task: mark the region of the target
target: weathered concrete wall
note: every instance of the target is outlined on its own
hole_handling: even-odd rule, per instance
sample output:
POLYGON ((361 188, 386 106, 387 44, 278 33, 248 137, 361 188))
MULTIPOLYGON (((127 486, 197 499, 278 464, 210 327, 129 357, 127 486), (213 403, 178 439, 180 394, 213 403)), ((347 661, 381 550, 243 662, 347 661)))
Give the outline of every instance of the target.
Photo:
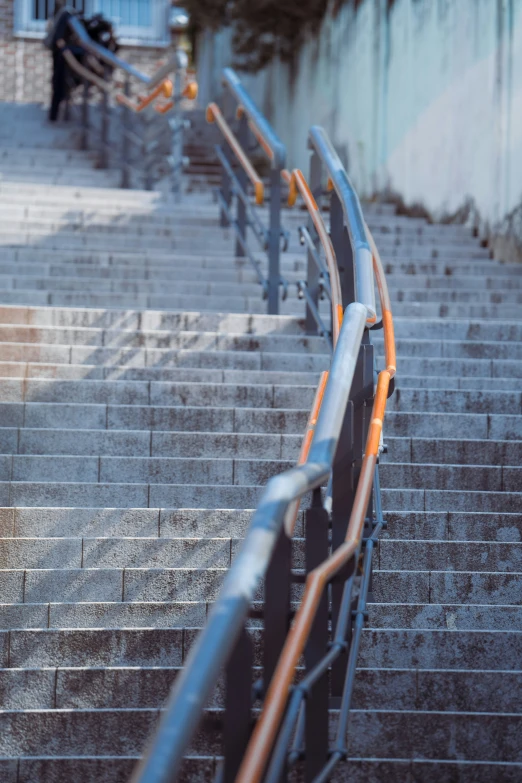
MULTIPOLYGON (((318 36, 303 48, 294 67, 276 64, 247 82, 257 100, 291 150, 292 164, 307 167, 306 136, 310 124, 321 124, 328 130, 360 192, 367 196, 388 190, 398 193, 408 205, 419 201, 436 219, 460 210, 473 216, 483 233, 507 232, 522 239, 522 219, 516 219, 522 207, 522 0, 364 0, 358 3, 347 0, 338 15, 327 17, 318 36)), ((228 60, 228 35, 220 35, 212 41, 210 55, 205 45, 203 55, 216 66, 228 60)))

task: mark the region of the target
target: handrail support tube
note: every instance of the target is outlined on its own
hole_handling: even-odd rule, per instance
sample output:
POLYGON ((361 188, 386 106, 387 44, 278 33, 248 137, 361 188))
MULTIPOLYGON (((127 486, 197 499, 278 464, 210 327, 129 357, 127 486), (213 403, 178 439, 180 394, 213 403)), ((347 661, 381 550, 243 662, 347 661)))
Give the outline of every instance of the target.
MULTIPOLYGON (((236 240, 235 253, 235 257, 243 257, 245 254, 243 248, 246 243, 247 226, 246 213, 246 207, 243 199, 238 196, 236 198, 237 220, 238 231, 241 237, 242 241, 236 240)), ((249 133, 247 116, 243 114, 239 121, 238 139, 241 146, 244 150, 248 148, 249 133)), ((242 167, 240 167, 237 177, 241 190, 246 193, 248 180, 246 173, 242 167)))
MULTIPOLYGON (((305 776, 307 781, 311 780, 327 761, 328 747, 329 676, 327 669, 314 684, 313 688, 309 691, 305 706, 305 776)), ((329 528, 329 515, 322 505, 320 495, 316 489, 313 494, 314 498, 312 505, 305 513, 305 545, 306 569, 307 575, 328 558, 329 550, 328 532, 329 528)), ((323 592, 305 649, 305 661, 307 674, 313 669, 327 653, 329 604, 327 590, 323 592)))
POLYGON ((280 168, 271 168, 270 175, 270 200, 269 209, 270 219, 268 243, 268 279, 269 283, 268 298, 268 314, 279 314, 280 261, 281 212, 281 177, 280 168))
MULTIPOLYGON (((315 249, 315 254, 311 247, 307 245, 307 287, 311 302, 307 302, 305 320, 305 327, 307 334, 317 334, 317 325, 313 310, 312 303, 318 310, 320 289, 319 284, 320 273, 314 255, 318 255, 320 244, 319 237, 313 223, 311 215, 308 215, 307 224, 308 234, 312 242, 315 249)), ((321 185, 321 162, 319 156, 314 152, 311 157, 310 166, 310 188, 313 195, 317 192, 321 185)))
MULTIPOLYGON (((99 164, 100 168, 104 169, 108 168, 109 160, 108 153, 109 131, 109 96, 107 92, 103 90, 102 94, 101 125, 101 148, 99 164)), ((104 67, 104 80, 108 81, 110 77, 109 68, 106 64, 104 67)))
MULTIPOLYGON (((123 129, 121 145, 121 168, 122 174, 121 187, 125 189, 130 188, 129 150, 129 136, 126 131, 130 129, 130 115, 128 110, 123 103, 120 107, 120 112, 123 129)), ((128 76, 126 76, 124 86, 124 94, 128 99, 130 96, 130 81, 128 76)))
POLYGON ((83 86, 82 109, 81 119, 82 129, 80 145, 80 150, 88 150, 89 146, 89 104, 88 100, 89 96, 89 84, 87 80, 83 78, 83 86))

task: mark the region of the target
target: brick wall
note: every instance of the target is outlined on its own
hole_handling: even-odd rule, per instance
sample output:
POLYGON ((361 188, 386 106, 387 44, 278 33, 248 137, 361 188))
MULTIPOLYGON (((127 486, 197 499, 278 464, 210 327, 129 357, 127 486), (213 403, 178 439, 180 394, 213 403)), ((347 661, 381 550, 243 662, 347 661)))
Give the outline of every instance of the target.
MULTIPOLYGON (((44 47, 41 40, 15 38, 13 34, 14 24, 14 0, 0 0, 0 101, 19 102, 36 102, 48 105, 50 98, 51 61, 50 52, 44 47)), ((167 55, 166 49, 122 47, 120 51, 122 58, 142 69, 146 73, 151 73, 159 60, 167 55)))

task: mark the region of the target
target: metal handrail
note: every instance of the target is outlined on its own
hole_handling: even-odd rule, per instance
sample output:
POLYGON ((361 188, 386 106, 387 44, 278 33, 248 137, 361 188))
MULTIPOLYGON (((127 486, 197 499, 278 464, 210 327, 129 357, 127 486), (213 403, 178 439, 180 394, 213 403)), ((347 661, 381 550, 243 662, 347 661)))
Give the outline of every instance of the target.
POLYGON ((145 84, 149 88, 153 88, 160 83, 164 81, 171 71, 175 70, 178 64, 178 55, 175 54, 151 76, 147 76, 137 69, 117 56, 112 52, 91 39, 81 22, 77 17, 71 16, 68 21, 68 25, 78 38, 82 46, 108 65, 114 68, 118 68, 145 84))
MULTIPOLYGON (((263 135, 259 130, 253 120, 248 119, 248 125, 250 130, 257 142, 272 163, 274 160, 274 151, 265 139, 263 135)), ((289 186, 291 183, 291 172, 284 167, 280 172, 282 178, 289 186)), ((236 116, 239 121, 246 112, 243 106, 239 105, 236 112, 236 116)))
POLYGON ((165 80, 155 87, 147 96, 141 97, 138 103, 134 102, 127 96, 120 93, 115 96, 116 101, 137 113, 141 112, 157 98, 160 97, 171 98, 174 90, 172 82, 166 78, 165 80))
POLYGON ((271 161, 273 168, 284 169, 286 162, 286 152, 285 147, 255 104, 241 83, 240 79, 232 68, 224 68, 223 73, 223 83, 233 94, 237 102, 249 119, 254 134, 271 161))
POLYGON ((374 261, 377 274, 385 334, 387 368, 379 373, 372 413, 361 470, 344 542, 323 563, 308 574, 302 600, 268 689, 262 712, 258 720, 236 779, 236 783, 259 783, 273 747, 286 705, 298 662, 304 650, 325 588, 336 574, 350 561, 360 546, 366 513, 370 499, 379 452, 385 410, 391 381, 395 373, 395 346, 393 332, 393 321, 387 287, 379 255, 369 231, 363 222, 363 231, 367 231, 375 251, 374 261))
POLYGON ((333 347, 335 349, 342 321, 343 314, 341 284, 334 249, 316 201, 302 172, 298 169, 294 169, 291 174, 290 187, 288 201, 289 206, 294 206, 297 196, 297 190, 301 194, 324 251, 330 280, 331 292, 333 347))
POLYGON ((175 106, 175 99, 181 97, 190 100, 196 100, 198 93, 198 83, 194 80, 187 83, 180 96, 174 96, 174 99, 162 105, 156 105, 155 108, 158 113, 165 114, 175 106))
POLYGON ((394 330, 393 318, 391 308, 391 304, 384 270, 378 249, 370 230, 365 223, 365 227, 372 253, 374 273, 379 293, 384 334, 384 342, 386 371, 387 369, 390 373, 392 379, 396 372, 396 354, 394 330))
POLYGON ((271 479, 267 484, 248 530, 242 547, 227 575, 219 596, 210 613, 206 625, 191 648, 185 665, 174 686, 156 734, 132 778, 133 783, 169 783, 174 780, 182 762, 183 755, 197 726, 202 711, 223 667, 230 656, 258 587, 266 571, 283 525, 288 524, 293 515, 296 501, 309 492, 327 482, 331 473, 344 418, 339 413, 347 406, 367 315, 367 308, 356 301, 346 308, 340 333, 306 462, 271 479))
POLYGON ((364 219, 358 197, 332 144, 323 128, 319 126, 312 126, 309 132, 309 142, 326 167, 330 179, 342 206, 346 227, 349 233, 355 264, 355 269, 357 300, 367 307, 367 322, 371 324, 376 321, 376 311, 374 285, 372 269, 372 252, 366 235, 364 219))
POLYGON ((70 50, 66 49, 62 49, 62 54, 66 62, 72 70, 76 72, 81 78, 90 82, 95 85, 101 90, 106 93, 111 92, 112 88, 109 82, 94 73, 80 63, 70 50))
POLYGON ((262 205, 264 201, 264 186, 262 181, 249 160, 241 145, 223 116, 219 108, 216 103, 210 103, 207 108, 206 115, 207 122, 211 123, 215 122, 232 150, 238 161, 247 175, 254 187, 256 203, 258 205, 262 205))

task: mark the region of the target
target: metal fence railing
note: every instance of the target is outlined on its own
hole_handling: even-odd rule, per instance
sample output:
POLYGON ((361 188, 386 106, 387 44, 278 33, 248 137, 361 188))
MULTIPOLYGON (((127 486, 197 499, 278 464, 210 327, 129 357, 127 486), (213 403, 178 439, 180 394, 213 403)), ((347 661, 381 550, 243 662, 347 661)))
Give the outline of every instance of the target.
MULTIPOLYGON (((346 737, 358 652, 372 577, 372 554, 384 525, 378 467, 386 400, 394 389, 395 347, 392 316, 383 268, 354 190, 324 130, 314 126, 308 135, 312 149, 311 188, 298 169, 287 176, 292 204, 300 194, 310 215, 307 229, 308 280, 300 282, 306 291, 307 320, 310 333, 331 333, 332 358, 330 370, 321 376, 305 433, 298 465, 271 479, 264 490, 241 549, 230 568, 221 591, 175 685, 158 728, 133 777, 133 783, 170 783, 177 779, 187 749, 198 728, 207 703, 221 675, 225 672, 225 703, 221 728, 223 757, 215 780, 221 783, 287 780, 296 761, 304 762, 306 781, 325 782, 337 763, 347 757, 346 737), (305 514, 305 575, 292 567, 293 532, 301 499, 309 499, 305 514), (376 376, 370 329, 384 328, 385 368, 376 376), (255 665, 249 621, 263 621, 262 666, 255 665), (330 295, 332 328, 328 330, 317 307, 321 286, 330 295), (329 232, 314 195, 326 191, 329 195, 329 232), (339 709, 336 737, 332 745, 329 707, 334 703, 339 709), (305 586, 297 612, 291 600, 291 589, 295 584, 305 586), (262 610, 253 605, 262 587, 265 596, 262 610), (374 287, 378 286, 381 316, 378 323, 374 287), (304 655, 304 673, 298 670, 304 655), (261 716, 254 722, 254 708, 261 716)), ((256 175, 240 162, 245 176, 262 196, 256 175)), ((234 152, 236 139, 228 139, 229 125, 221 129, 234 152)), ((279 182, 284 158, 280 157, 276 169, 279 182)), ((266 140, 266 128, 256 127, 266 140)))
POLYGON ((216 153, 222 167, 222 183, 217 193, 223 227, 232 227, 236 236, 236 256, 247 258, 254 269, 270 314, 278 314, 280 296, 286 298, 289 283, 282 277, 280 270, 280 258, 281 246, 286 247, 287 237, 281 226, 281 180, 289 177, 285 168, 286 156, 285 148, 263 115, 255 105, 233 70, 227 67, 223 72, 224 100, 232 101, 236 107, 237 135, 216 103, 210 104, 207 110, 207 121, 216 123, 224 137, 224 144, 216 146, 216 153), (270 163, 268 225, 264 225, 257 208, 265 202, 265 186, 249 158, 250 143, 253 138, 270 163), (250 232, 254 235, 256 246, 267 254, 268 267, 266 275, 255 255, 255 251, 250 242, 250 232), (254 189, 255 205, 250 202, 249 187, 254 189), (236 215, 232 214, 234 197, 236 202, 236 215))
POLYGON ((91 39, 79 19, 71 15, 68 23, 74 37, 75 50, 64 44, 62 52, 68 66, 81 81, 83 90, 80 107, 81 148, 98 150, 100 168, 114 167, 122 170, 121 186, 125 188, 135 184, 150 190, 159 179, 170 178, 172 192, 180 194, 182 171, 187 162, 183 155, 183 134, 188 122, 180 108, 182 98, 193 100, 197 95, 197 84, 186 77, 187 57, 180 49, 150 77, 91 39), (148 92, 137 99, 131 97, 132 86, 137 82, 148 92), (123 76, 123 92, 119 91, 113 80, 114 71, 123 76), (76 55, 78 47, 92 58, 86 63, 80 61, 76 55))

